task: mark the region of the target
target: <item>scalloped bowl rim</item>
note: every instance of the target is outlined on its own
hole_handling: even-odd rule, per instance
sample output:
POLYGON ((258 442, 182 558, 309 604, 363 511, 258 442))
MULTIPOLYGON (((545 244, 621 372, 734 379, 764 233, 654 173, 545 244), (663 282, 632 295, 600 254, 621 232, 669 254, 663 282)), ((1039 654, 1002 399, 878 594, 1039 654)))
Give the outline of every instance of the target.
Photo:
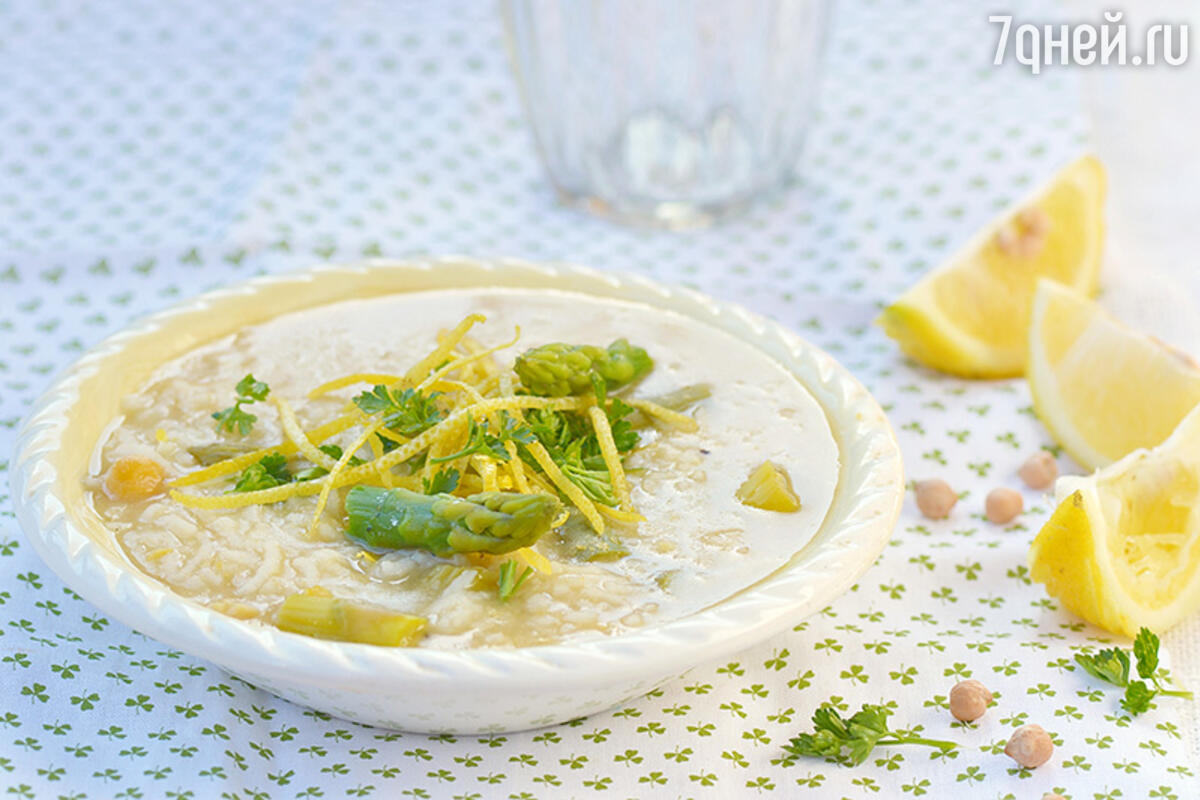
POLYGON ((414 681, 413 686, 452 686, 469 677, 475 686, 566 687, 676 672, 751 646, 827 604, 850 587, 883 550, 895 524, 903 494, 902 463, 894 434, 880 407, 863 386, 827 354, 775 322, 686 288, 668 287, 640 276, 508 259, 486 260, 450 256, 436 259, 391 260, 372 259, 265 276, 206 293, 135 322, 101 342, 61 374, 33 406, 18 435, 10 477, 17 518, 36 551, 69 587, 110 615, 156 639, 235 671, 274 675, 284 682, 335 687, 365 680, 414 681), (394 291, 404 291, 402 277, 448 270, 468 276, 446 284, 457 286, 531 285, 626 299, 681 312, 753 343, 769 338, 793 354, 783 365, 808 387, 825 410, 842 458, 835 499, 813 541, 768 578, 689 616, 607 637, 515 649, 395 649, 320 640, 284 632, 262 623, 240 621, 185 598, 90 539, 54 492, 68 411, 80 400, 79 385, 115 359, 130 341, 158 333, 167 322, 182 315, 208 312, 235 297, 260 296, 284 286, 309 285, 381 271, 397 281, 394 291), (864 460, 849 465, 845 457, 852 442, 864 460))

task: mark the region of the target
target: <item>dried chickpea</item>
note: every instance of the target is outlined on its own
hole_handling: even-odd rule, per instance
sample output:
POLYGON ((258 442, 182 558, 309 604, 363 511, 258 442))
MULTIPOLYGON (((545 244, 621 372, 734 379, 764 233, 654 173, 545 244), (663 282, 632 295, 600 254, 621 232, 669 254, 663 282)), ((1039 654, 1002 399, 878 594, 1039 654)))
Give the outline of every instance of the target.
POLYGON ((1004 752, 1016 761, 1020 766, 1028 768, 1035 768, 1047 762, 1053 754, 1054 746, 1049 734, 1040 726, 1036 724, 1027 724, 1021 726, 1014 731, 1005 748, 1004 752))
POLYGON ((1009 523, 1023 511, 1023 499, 1020 493, 1008 488, 995 488, 987 495, 985 503, 985 512, 988 520, 994 524, 1001 525, 1009 523))
POLYGON ((992 693, 978 680, 971 679, 959 682, 952 687, 949 694, 949 710, 956 719, 966 722, 971 722, 983 716, 993 699, 992 693))
POLYGON ((1047 489, 1053 484, 1058 475, 1058 467, 1054 458, 1048 451, 1041 450, 1028 458, 1018 470, 1018 475, 1029 488, 1037 490, 1047 489))
POLYGON ((109 469, 104 479, 104 488, 107 495, 113 499, 127 502, 144 499, 155 494, 161 489, 165 476, 165 471, 159 463, 149 458, 125 457, 116 461, 109 469))
POLYGON ((943 519, 947 517, 957 501, 958 497, 951 487, 942 479, 931 479, 917 482, 915 486, 916 505, 924 516, 931 519, 943 519))

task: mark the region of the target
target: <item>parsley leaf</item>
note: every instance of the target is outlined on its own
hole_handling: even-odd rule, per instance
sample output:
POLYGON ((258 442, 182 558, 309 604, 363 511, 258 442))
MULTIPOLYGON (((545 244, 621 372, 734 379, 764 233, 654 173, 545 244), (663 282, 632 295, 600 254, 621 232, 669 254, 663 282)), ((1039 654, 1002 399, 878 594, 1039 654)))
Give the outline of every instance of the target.
POLYGON ((1129 680, 1131 663, 1130 652, 1117 648, 1103 649, 1092 655, 1077 654, 1074 660, 1087 672, 1102 681, 1126 689, 1119 705, 1132 716, 1152 708, 1154 697, 1161 695, 1192 699, 1192 693, 1184 690, 1175 690, 1164 687, 1159 669, 1159 637, 1147 628, 1142 627, 1135 638, 1132 652, 1136 662, 1136 673, 1142 680, 1129 680))
POLYGON ((212 414, 213 418, 217 420, 217 430, 232 433, 236 430, 240 436, 244 436, 248 434, 257 420, 257 416, 242 410, 239 404, 235 402, 234 406, 212 414))
POLYGON ((266 455, 244 469, 236 479, 235 486, 231 491, 237 493, 255 491, 272 488, 292 482, 293 477, 287 466, 289 460, 283 454, 276 452, 266 455))
POLYGON ((564 475, 574 483, 592 500, 611 507, 617 504, 610 473, 600 457, 598 465, 594 460, 590 461, 583 456, 585 440, 575 440, 564 450, 559 452, 555 459, 564 475))
MULTIPOLYGON (((325 444, 318 446, 319 450, 332 458, 336 461, 341 459, 344 455, 344 451, 339 445, 333 444, 325 444)), ((351 456, 347 463, 348 466, 352 467, 360 465, 365 462, 357 456, 351 456)))
POLYGON ((247 374, 235 386, 236 398, 233 406, 211 414, 217 422, 217 430, 232 433, 236 430, 243 437, 248 434, 257 420, 257 416, 243 410, 242 406, 265 400, 271 390, 266 383, 255 380, 252 374, 247 374))
POLYGON ((1095 655, 1076 654, 1075 660, 1086 672, 1103 681, 1119 687, 1127 686, 1130 669, 1130 659, 1128 653, 1118 648, 1109 648, 1098 651, 1095 655))
MULTIPOLYGON (((526 412, 526 419, 531 432, 542 444, 563 473, 592 500, 611 507, 617 505, 611 479, 591 423, 584 415, 573 412, 532 409, 526 412)), ((618 452, 625 453, 635 449, 641 439, 626 418, 634 412, 633 408, 617 398, 609 398, 606 412, 618 452)), ((524 461, 537 470, 541 470, 533 456, 524 450, 521 454, 524 461)), ((594 388, 601 394, 603 387, 597 383, 594 388)))
POLYGON ((518 444, 528 444, 534 442, 536 437, 533 432, 525 425, 520 424, 505 411, 500 411, 502 423, 497 439, 502 443, 512 441, 518 444))
POLYGON ((460 477, 459 470, 452 468, 440 470, 431 477, 422 481, 424 494, 429 495, 453 492, 457 488, 460 477))
POLYGON ((917 744, 933 747, 944 753, 957 747, 953 742, 927 739, 906 731, 891 731, 886 722, 892 711, 884 706, 866 704, 848 719, 842 718, 836 707, 824 702, 813 714, 813 733, 804 733, 792 739, 784 748, 791 756, 816 756, 846 766, 856 766, 864 762, 877 745, 917 744))
MULTIPOLYGON (((233 492, 246 492, 267 489, 293 482, 312 480, 328 474, 328 470, 318 465, 312 465, 293 474, 288 467, 288 458, 279 452, 274 452, 264 456, 256 462, 248 466, 236 477, 233 492)), ((335 460, 340 460, 343 454, 343 449, 333 443, 319 446, 320 450, 335 460)), ((357 466, 363 463, 362 459, 354 456, 348 460, 348 466, 357 466)))
POLYGON ((499 599, 504 602, 511 598, 532 573, 533 569, 528 566, 518 574, 519 564, 513 560, 507 560, 499 566, 498 582, 497 586, 499 599))
POLYGON ((252 374, 247 374, 235 385, 235 390, 238 397, 248 402, 255 401, 262 401, 266 399, 270 391, 269 386, 265 383, 254 379, 252 374))
MULTIPOLYGON (((426 395, 412 388, 397 392, 383 385, 376 385, 371 392, 364 392, 352 400, 367 415, 381 415, 384 426, 405 438, 411 438, 434 426, 445 417, 435 401, 441 394, 437 392, 426 395)), ((385 445, 389 440, 384 438, 385 445)))
POLYGON ((1139 631, 1134 641, 1133 652, 1137 660, 1137 674, 1144 679, 1153 679, 1158 669, 1158 651, 1160 643, 1159 637, 1147 628, 1143 627, 1139 631))
POLYGON ((429 464, 442 463, 477 454, 501 461, 509 461, 509 455, 503 443, 510 441, 526 444, 534 442, 534 435, 526 426, 517 424, 510 416, 504 414, 504 423, 497 436, 488 433, 488 420, 478 423, 473 419, 470 420, 467 443, 459 452, 445 456, 427 459, 429 464))
POLYGON ((1121 707, 1132 715, 1141 713, 1151 708, 1153 699, 1158 692, 1150 688, 1142 681, 1136 680, 1129 682, 1124 695, 1120 702, 1121 707))
MULTIPOLYGON (((294 476, 294 481, 303 481, 312 480, 328 474, 328 470, 318 465, 314 465, 297 472, 294 476)), ((336 461, 341 459, 343 455, 343 449, 335 444, 319 445, 318 449, 336 461)), ((357 456, 353 456, 347 461, 347 466, 354 467, 365 463, 357 456)))
POLYGON ((615 445, 619 453, 626 453, 636 448, 640 440, 640 435, 626 418, 635 412, 634 408, 618 398, 614 398, 606 410, 615 445))

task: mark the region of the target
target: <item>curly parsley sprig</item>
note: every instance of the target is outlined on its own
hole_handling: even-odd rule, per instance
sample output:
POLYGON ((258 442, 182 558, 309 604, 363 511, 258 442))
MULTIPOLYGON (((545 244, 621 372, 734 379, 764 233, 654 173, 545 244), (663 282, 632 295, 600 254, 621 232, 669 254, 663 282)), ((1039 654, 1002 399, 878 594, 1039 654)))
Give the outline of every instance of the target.
POLYGON ((429 429, 446 417, 435 401, 440 397, 439 391, 426 395, 412 388, 397 391, 384 385, 375 385, 371 391, 362 393, 353 399, 356 406, 366 414, 371 415, 379 414, 385 427, 402 436, 411 438, 429 429))
POLYGON ((427 459, 429 464, 439 464, 478 454, 500 461, 509 461, 509 454, 503 444, 508 441, 526 444, 534 442, 535 436, 526 426, 518 424, 513 418, 502 412, 503 421, 497 435, 488 434, 488 420, 478 423, 472 418, 469 423, 468 438, 467 444, 458 452, 440 457, 427 459))
POLYGON ((232 406, 212 414, 218 431, 232 433, 236 430, 242 437, 249 433, 257 419, 256 415, 243 410, 243 406, 265 400, 271 391, 266 383, 254 379, 253 375, 248 373, 235 385, 236 399, 232 406))
POLYGON ((431 477, 422 479, 423 493, 429 495, 453 492, 458 486, 460 479, 460 472, 456 469, 451 468, 440 470, 431 477))
MULTIPOLYGON (((617 504, 608 470, 596 435, 586 416, 576 412, 533 409, 525 413, 529 431, 546 449, 550 456, 567 478, 577 485, 591 501, 612 507, 617 504)), ((602 382, 595 386, 599 403, 606 411, 617 452, 623 455, 635 449, 641 438, 627 418, 636 410, 618 398, 608 398, 602 382)), ((526 448, 520 448, 521 458, 535 470, 542 469, 526 448)))
MULTIPOLYGON (((229 492, 235 493, 259 491, 294 482, 301 482, 315 479, 329 473, 324 467, 313 465, 293 473, 289 467, 289 459, 280 452, 266 454, 256 462, 246 467, 243 471, 233 478, 235 485, 229 492)), ((336 461, 344 454, 342 448, 334 444, 319 445, 318 449, 336 461)), ((352 456, 348 462, 349 467, 358 466, 364 462, 356 456, 352 456)))
POLYGON ((1120 702, 1122 708, 1131 715, 1136 715, 1150 709, 1155 696, 1161 695, 1192 699, 1192 692, 1165 688, 1162 681, 1165 677, 1158 669, 1160 638, 1147 628, 1142 627, 1133 641, 1132 655, 1136 660, 1136 673, 1143 680, 1130 680, 1131 670, 1131 652, 1117 648, 1105 648, 1093 654, 1075 654, 1075 661, 1089 674, 1107 683, 1126 690, 1120 702))
POLYGON ((801 734, 783 747, 792 756, 816 756, 846 766, 856 766, 863 763, 876 746, 914 744, 932 747, 944 753, 957 748, 954 742, 923 738, 908 731, 893 731, 888 728, 887 719, 893 711, 881 705, 863 704, 862 709, 845 720, 836 707, 824 702, 813 714, 814 732, 801 734))

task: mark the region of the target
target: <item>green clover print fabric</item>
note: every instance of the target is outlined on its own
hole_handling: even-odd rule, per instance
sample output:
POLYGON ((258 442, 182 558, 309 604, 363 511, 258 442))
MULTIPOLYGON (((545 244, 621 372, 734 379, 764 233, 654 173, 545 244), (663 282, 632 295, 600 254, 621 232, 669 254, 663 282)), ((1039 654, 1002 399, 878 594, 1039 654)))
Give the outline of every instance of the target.
POLYGON ((1200 797, 1183 701, 1168 699, 1134 719, 1072 657, 1109 640, 1031 585, 1024 562, 1029 541, 1050 511, 1049 498, 1023 489, 1014 472, 1027 455, 1053 444, 1033 415, 1024 382, 971 383, 933 374, 905 360, 871 323, 880 306, 941 260, 989 218, 1087 146, 1071 73, 1051 70, 1037 78, 991 64, 995 34, 974 4, 876 1, 840 5, 830 35, 821 107, 798 179, 727 226, 685 235, 623 229, 558 207, 536 160, 507 66, 496 8, 489 2, 286 2, 0 4, 0 333, 0 458, 7 458, 19 420, 56 371, 132 319, 213 286, 329 260, 449 252, 573 261, 693 287, 771 316, 833 353, 875 392, 897 429, 910 479, 945 477, 963 497, 949 521, 926 522, 908 498, 890 547, 849 593, 793 629, 724 663, 705 664, 624 707, 543 731, 482 737, 424 736, 366 728, 290 704, 108 619, 49 574, 17 529, 6 495, 0 498, 0 790, 14 798, 556 798, 589 797, 1037 798, 1053 790, 1071 799, 1200 797), (783 755, 822 700, 853 709, 866 701, 894 707, 893 723, 961 746, 935 758, 921 748, 879 748, 857 769, 783 755), (1045 726, 1058 746, 1048 765, 1022 770, 1001 752, 1012 729, 1028 721, 1045 726), (984 681, 998 701, 976 724, 955 723, 946 708, 949 688, 968 676, 984 681), (1026 511, 1003 529, 982 518, 982 497, 996 485, 1024 490, 1026 511))

